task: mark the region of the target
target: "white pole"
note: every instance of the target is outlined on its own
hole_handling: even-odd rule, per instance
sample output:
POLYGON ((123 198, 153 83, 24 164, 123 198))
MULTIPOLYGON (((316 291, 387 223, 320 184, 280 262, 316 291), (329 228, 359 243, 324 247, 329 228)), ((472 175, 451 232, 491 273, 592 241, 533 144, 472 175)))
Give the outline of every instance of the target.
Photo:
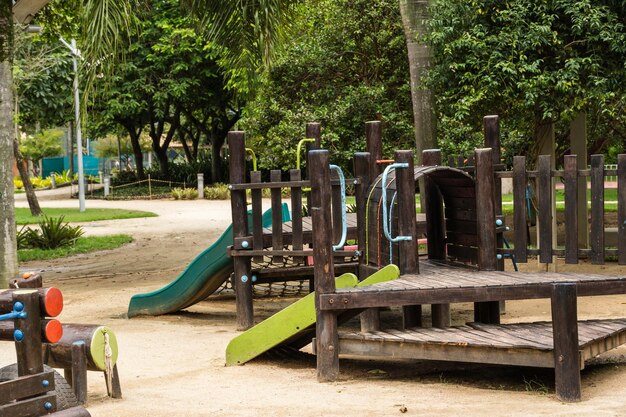
POLYGON ((74 78, 74 94, 75 116, 76 134, 77 152, 78 174, 79 207, 80 212, 85 212, 85 182, 83 164, 82 135, 80 117, 80 101, 79 92, 78 69, 77 57, 81 54, 77 48, 75 39, 71 39, 71 45, 66 42, 62 37, 60 40, 71 52, 73 60, 74 78))
POLYGON ((85 187, 83 161, 82 136, 80 114, 80 106, 79 87, 78 74, 77 53, 76 42, 74 38, 71 41, 74 73, 75 71, 74 84, 75 108, 76 140, 77 142, 78 177, 79 187, 79 212, 85 212, 85 187))

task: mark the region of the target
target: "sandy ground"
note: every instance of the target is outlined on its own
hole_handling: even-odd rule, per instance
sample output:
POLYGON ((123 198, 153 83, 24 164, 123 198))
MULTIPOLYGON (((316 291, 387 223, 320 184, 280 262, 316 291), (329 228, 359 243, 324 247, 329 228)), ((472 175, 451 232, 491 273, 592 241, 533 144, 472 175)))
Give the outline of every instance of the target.
MULTIPOLYGON (((127 319, 125 315, 131 295, 159 289, 178 275, 195 256, 215 240, 230 222, 230 202, 198 201, 126 201, 110 202, 87 200, 87 207, 110 207, 148 210, 160 214, 154 218, 97 222, 83 226, 88 234, 128 233, 135 237, 135 242, 116 250, 45 262, 32 262, 21 265, 22 271, 41 271, 47 285, 60 287, 65 297, 65 309, 59 319, 63 322, 95 323, 109 325, 116 333, 120 347, 119 367, 124 399, 108 399, 102 373, 89 372, 88 409, 94 417, 185 416, 285 416, 500 415, 514 416, 545 415, 615 416, 626 415, 626 348, 617 349, 599 358, 582 372, 583 402, 565 405, 555 399, 551 370, 436 363, 341 360, 341 380, 334 383, 317 383, 314 357, 305 353, 288 357, 262 358, 240 367, 224 367, 224 352, 227 344, 237 333, 234 323, 234 299, 224 296, 202 302, 184 312, 167 316, 127 319)), ((605 297, 601 299, 582 299, 579 304, 580 317, 626 317, 626 297, 605 297)), ((549 318, 549 306, 545 301, 508 302, 504 321, 544 319, 549 318)), ((266 298, 255 302, 256 316, 259 320, 294 301, 289 298, 266 298)), ((41 205, 51 207, 78 207, 77 201, 67 199, 64 191, 39 193, 41 205)), ((13 346, 4 342, 0 347, 1 366, 15 361, 13 346)), ((469 316, 469 306, 453 306, 455 320, 460 321, 469 316)), ((626 274, 626 268, 609 266, 592 269, 601 272, 626 274)), ((23 195, 16 195, 16 206, 27 206, 23 195)), ((577 266, 577 272, 589 267, 577 266)))

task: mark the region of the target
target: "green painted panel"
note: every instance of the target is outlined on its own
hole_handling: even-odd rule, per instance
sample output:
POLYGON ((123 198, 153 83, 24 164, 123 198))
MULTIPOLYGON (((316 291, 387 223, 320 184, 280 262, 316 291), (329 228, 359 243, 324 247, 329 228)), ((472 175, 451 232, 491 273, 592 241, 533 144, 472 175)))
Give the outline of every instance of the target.
MULTIPOLYGON (((231 340, 226 350, 226 366, 241 365, 267 351, 309 330, 316 323, 315 298, 315 293, 311 293, 231 340)), ((388 265, 361 282, 352 274, 344 274, 336 279, 336 288, 370 285, 395 279, 400 275, 398 267, 394 265, 388 265)))

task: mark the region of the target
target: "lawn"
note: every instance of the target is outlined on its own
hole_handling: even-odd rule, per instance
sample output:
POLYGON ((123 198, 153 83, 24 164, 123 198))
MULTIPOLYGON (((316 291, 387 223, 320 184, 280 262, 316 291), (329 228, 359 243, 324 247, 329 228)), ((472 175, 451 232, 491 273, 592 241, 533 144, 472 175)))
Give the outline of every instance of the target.
MULTIPOLYGON (((64 216, 64 221, 72 223, 79 222, 88 222, 102 220, 111 220, 135 218, 150 217, 159 216, 155 213, 144 211, 117 209, 89 209, 81 213, 78 208, 43 208, 44 215, 51 217, 55 217, 64 216)), ((28 208, 15 208, 16 222, 18 225, 37 224, 40 218, 32 216, 28 208)))
POLYGON ((116 235, 81 237, 77 239, 74 245, 66 246, 55 249, 22 249, 18 250, 18 258, 19 262, 39 260, 49 260, 79 254, 103 250, 111 250, 133 241, 132 236, 121 234, 116 235))

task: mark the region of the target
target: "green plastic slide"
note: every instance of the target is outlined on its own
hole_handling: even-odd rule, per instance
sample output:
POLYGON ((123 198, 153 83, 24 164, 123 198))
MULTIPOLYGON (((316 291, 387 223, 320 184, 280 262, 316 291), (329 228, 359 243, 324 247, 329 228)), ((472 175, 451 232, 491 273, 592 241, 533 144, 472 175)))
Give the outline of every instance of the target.
MULTIPOLYGON (((312 338, 313 334, 312 329, 316 322, 315 299, 315 293, 311 293, 282 310, 231 340, 226 349, 226 366, 241 365, 277 346, 287 344, 297 339, 297 347, 305 346, 300 339, 308 333, 312 338)), ((336 288, 342 288, 370 285, 397 279, 400 275, 398 267, 392 264, 385 267, 359 283, 355 274, 345 274, 336 278, 336 288)), ((310 342, 310 338, 306 339, 310 342)))
MULTIPOLYGON (((233 244, 232 224, 230 225, 214 243, 195 258, 188 266, 176 279, 166 286, 153 292, 134 295, 130 301, 128 311, 129 318, 141 315, 161 315, 181 310, 203 300, 216 291, 229 277, 233 270, 232 260, 227 254, 227 247, 233 244)), ((262 215, 263 228, 271 226, 272 216, 271 208, 262 215)), ((288 206, 283 204, 283 222, 290 221, 288 206)), ((249 215, 249 224, 251 228, 252 221, 249 215)))

